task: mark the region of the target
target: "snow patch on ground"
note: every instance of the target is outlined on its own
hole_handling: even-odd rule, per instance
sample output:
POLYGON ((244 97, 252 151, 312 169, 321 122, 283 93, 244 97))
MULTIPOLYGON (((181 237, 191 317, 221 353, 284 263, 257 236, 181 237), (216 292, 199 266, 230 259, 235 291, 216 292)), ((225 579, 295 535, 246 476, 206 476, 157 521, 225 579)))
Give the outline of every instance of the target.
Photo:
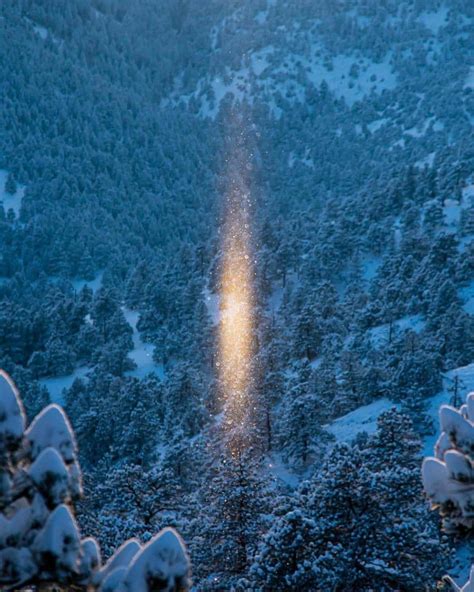
POLYGON ((276 454, 269 455, 267 465, 268 472, 276 478, 277 482, 282 482, 286 485, 293 489, 297 487, 300 483, 301 477, 293 473, 287 469, 280 455, 275 453, 276 454))
POLYGON ((460 289, 458 293, 463 302, 463 309, 469 314, 474 315, 474 279, 467 286, 460 289))
POLYGON ((365 280, 368 281, 372 280, 376 275, 379 268, 381 264, 382 260, 380 257, 367 257, 362 263, 362 275, 365 280))
POLYGON ((74 370, 74 372, 68 375, 59 377, 49 377, 40 379, 39 382, 41 385, 45 386, 49 393, 51 401, 60 405, 64 405, 64 399, 63 397, 64 391, 70 388, 76 378, 85 378, 90 370, 90 367, 79 367, 74 370))
POLYGON ((275 286, 269 298, 268 303, 268 308, 271 313, 277 311, 280 307, 283 299, 284 289, 282 284, 275 286))
MULTIPOLYGON (((410 315, 394 321, 392 325, 392 339, 398 334, 410 330, 414 331, 417 333, 421 332, 424 328, 425 322, 421 315, 410 315)), ((381 346, 388 343, 390 335, 390 324, 387 323, 368 330, 367 334, 372 343, 376 347, 381 346)))
POLYGON ((416 160, 415 166, 420 169, 423 169, 426 165, 429 169, 433 167, 434 160, 436 153, 432 152, 425 157, 417 161, 416 160))
MULTIPOLYGON (((337 98, 345 101, 349 107, 372 93, 379 94, 396 86, 397 78, 391 64, 391 54, 387 53, 383 60, 377 63, 359 52, 331 56, 320 43, 315 40, 306 54, 290 52, 281 55, 272 44, 243 57, 241 67, 237 69, 225 68, 223 73, 212 78, 206 77, 199 80, 194 90, 187 95, 176 92, 162 102, 162 107, 180 104, 188 105, 193 98, 200 106, 199 113, 201 117, 215 118, 225 97, 229 95, 235 103, 253 103, 256 97, 266 102, 275 117, 280 117, 282 112, 277 103, 279 95, 291 104, 304 103, 312 92, 312 87, 319 89, 323 81, 337 98)), ((218 32, 216 28, 212 34, 211 45, 217 43, 218 32)), ((385 122, 374 122, 374 131, 385 122)))
POLYGON ((251 67, 255 75, 259 76, 269 67, 270 63, 271 56, 274 51, 274 45, 270 45, 251 54, 251 67))
POLYGON ((383 398, 361 407, 333 421, 332 423, 325 426, 326 431, 333 435, 338 443, 351 443, 359 433, 365 432, 370 435, 375 433, 377 428, 377 418, 384 412, 395 407, 400 408, 387 398, 383 398))
POLYGON ((387 54, 381 62, 375 62, 361 56, 341 54, 333 57, 327 64, 316 61, 314 54, 308 65, 309 70, 308 77, 315 87, 319 87, 324 80, 337 98, 342 99, 350 106, 363 99, 372 92, 379 94, 383 91, 395 88, 397 81, 396 76, 390 64, 391 55, 387 54))
POLYGON ((268 15, 270 7, 274 6, 277 2, 274 0, 267 0, 267 6, 265 10, 262 10, 257 13, 255 17, 255 21, 259 24, 264 25, 267 21, 268 15))
POLYGON ((133 330, 133 342, 134 346, 133 350, 129 353, 129 357, 136 363, 136 369, 124 373, 128 376, 132 376, 141 379, 151 373, 157 375, 162 381, 165 377, 164 367, 163 364, 157 364, 152 357, 155 349, 154 345, 143 341, 137 328, 139 317, 139 313, 126 307, 122 307, 125 318, 133 330))
POLYGON ((24 195, 25 187, 17 184, 17 190, 13 195, 6 192, 5 189, 5 184, 7 180, 8 176, 8 171, 0 169, 0 202, 3 202, 3 206, 6 213, 10 209, 12 209, 18 218, 22 201, 24 195))
POLYGON ((447 6, 443 4, 435 11, 425 11, 420 15, 418 20, 436 36, 442 27, 446 26, 448 20, 448 16, 449 10, 447 6))
POLYGON ((474 235, 470 233, 470 235, 463 237, 462 236, 459 240, 458 249, 461 253, 465 252, 468 247, 474 240, 474 235))
POLYGON ((216 325, 220 322, 220 296, 211 292, 207 286, 203 289, 203 296, 206 307, 212 323, 216 325))
MULTIPOLYGON (((55 44, 60 45, 62 41, 50 32, 47 28, 32 20, 25 16, 25 20, 32 26, 34 33, 40 37, 44 41, 49 37, 55 44)), ((94 12, 96 16, 101 13, 95 10, 94 12)))
POLYGON ((33 30, 34 28, 35 33, 37 33, 44 41, 48 36, 48 32, 46 28, 42 26, 38 25, 34 25, 33 30))
POLYGON ((474 89, 474 66, 471 66, 468 74, 465 81, 464 88, 469 88, 474 89))
POLYGON ((379 130, 381 128, 385 126, 390 120, 387 118, 381 118, 376 120, 375 120, 368 124, 367 127, 370 133, 372 134, 379 130))
POLYGON ((444 130, 444 125, 442 121, 438 120, 434 117, 431 117, 412 127, 405 130, 404 133, 405 134, 415 138, 420 138, 424 136, 431 126, 435 133, 444 130))
POLYGON ((450 199, 446 199, 443 210, 444 214, 445 223, 449 226, 458 226, 460 220, 462 205, 456 200, 450 199))
POLYGON ((310 168, 314 168, 314 162, 310 155, 311 154, 311 150, 308 146, 304 152, 302 156, 297 155, 294 151, 290 151, 288 158, 288 167, 291 168, 298 162, 310 168))
POLYGON ((92 280, 76 279, 72 281, 72 284, 77 293, 78 292, 81 291, 83 287, 87 285, 94 293, 98 291, 102 286, 104 271, 98 272, 97 276, 92 280))

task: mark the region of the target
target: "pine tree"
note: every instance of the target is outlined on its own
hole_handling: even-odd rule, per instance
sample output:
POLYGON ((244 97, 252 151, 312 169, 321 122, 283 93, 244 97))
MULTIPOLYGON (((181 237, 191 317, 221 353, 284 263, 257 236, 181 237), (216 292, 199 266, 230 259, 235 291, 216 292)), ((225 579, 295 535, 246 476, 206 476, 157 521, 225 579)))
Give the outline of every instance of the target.
POLYGON ((17 184, 14 175, 11 173, 9 173, 5 182, 5 192, 11 195, 14 195, 17 191, 17 184))
POLYGON ((195 562, 204 567, 205 590, 230 590, 239 580, 247 575, 255 553, 257 544, 265 527, 264 516, 269 510, 266 488, 259 474, 260 468, 251 451, 243 452, 225 453, 210 469, 204 496, 201 501, 202 511, 207 508, 205 529, 200 528, 195 541, 190 543, 195 562))
POLYGON ((189 589, 189 563, 181 538, 170 529, 166 529, 143 546, 134 541, 134 553, 125 558, 120 548, 103 568, 98 543, 92 538, 82 538, 73 514, 73 503, 82 495, 82 482, 75 440, 71 427, 61 408, 53 404, 43 410, 27 428, 22 404, 15 386, 6 373, 0 372, 0 506, 2 527, 0 541, 0 582, 5 589, 18 590, 25 586, 38 586, 53 585, 59 590, 77 589, 86 591, 96 589, 129 592, 150 592, 157 588, 177 591, 189 589), (120 566, 120 572, 111 568, 120 566))
POLYGON ((429 590, 435 590, 436 577, 441 577, 446 566, 448 548, 442 541, 435 522, 424 507, 417 464, 418 441, 408 418, 392 410, 381 417, 376 435, 359 441, 353 448, 343 445, 336 446, 329 455, 321 470, 301 486, 296 495, 294 510, 277 519, 265 536, 251 571, 253 590, 266 591, 359 590, 363 592, 406 590, 412 592, 425 588, 427 580, 433 583, 429 590))

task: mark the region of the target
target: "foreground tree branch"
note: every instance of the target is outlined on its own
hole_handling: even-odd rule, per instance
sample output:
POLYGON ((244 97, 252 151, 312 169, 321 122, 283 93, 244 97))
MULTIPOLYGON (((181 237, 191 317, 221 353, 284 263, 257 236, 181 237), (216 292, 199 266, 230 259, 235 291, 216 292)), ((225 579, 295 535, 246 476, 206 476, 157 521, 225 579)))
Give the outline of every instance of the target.
POLYGON ((102 566, 99 546, 94 538, 82 538, 74 516, 74 503, 82 494, 81 470, 78 462, 76 441, 70 424, 62 409, 56 405, 50 405, 41 412, 28 427, 19 393, 8 375, 0 370, 0 588, 5 591, 40 592, 151 592, 158 589, 169 592, 184 592, 190 588, 190 565, 184 545, 178 534, 172 529, 165 529, 143 546, 133 538, 119 548, 106 564, 102 566))

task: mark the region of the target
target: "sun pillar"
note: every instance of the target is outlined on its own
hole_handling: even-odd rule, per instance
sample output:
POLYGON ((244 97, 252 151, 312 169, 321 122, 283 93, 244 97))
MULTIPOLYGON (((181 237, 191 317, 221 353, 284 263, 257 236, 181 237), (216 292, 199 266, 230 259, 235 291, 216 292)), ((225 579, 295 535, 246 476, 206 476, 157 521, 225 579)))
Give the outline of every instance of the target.
POLYGON ((254 306, 253 289, 254 277, 251 228, 251 195, 250 191, 251 157, 245 144, 245 136, 243 132, 233 147, 232 154, 228 161, 229 171, 227 178, 225 219, 223 226, 223 252, 221 272, 221 313, 219 339, 219 375, 224 406, 224 424, 232 446, 241 448, 248 432, 248 423, 251 409, 252 385, 252 362, 254 351, 254 334, 253 311, 254 306))

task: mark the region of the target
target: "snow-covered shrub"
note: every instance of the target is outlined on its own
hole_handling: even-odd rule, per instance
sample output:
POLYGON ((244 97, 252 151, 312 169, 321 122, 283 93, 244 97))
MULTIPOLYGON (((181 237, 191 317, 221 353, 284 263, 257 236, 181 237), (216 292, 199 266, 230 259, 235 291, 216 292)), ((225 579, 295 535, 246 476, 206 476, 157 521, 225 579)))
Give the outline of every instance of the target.
POLYGON ((447 531, 470 530, 474 529, 474 392, 467 396, 466 403, 459 409, 444 405, 440 409, 440 420, 442 432, 435 446, 435 457, 429 457, 424 460, 422 470, 424 487, 435 508, 438 508, 443 519, 444 526, 447 531))
POLYGON ((128 541, 102 566, 99 546, 93 538, 82 538, 73 513, 73 503, 82 493, 80 468, 77 457, 77 446, 72 428, 62 409, 56 405, 50 405, 39 414, 27 429, 23 407, 18 391, 8 375, 0 370, 0 589, 5 590, 17 590, 28 585, 28 590, 43 582, 54 583, 66 589, 96 590, 100 592, 150 592, 157 589, 170 592, 182 592, 189 589, 189 561, 182 539, 171 529, 166 529, 142 547, 137 540, 128 541))

